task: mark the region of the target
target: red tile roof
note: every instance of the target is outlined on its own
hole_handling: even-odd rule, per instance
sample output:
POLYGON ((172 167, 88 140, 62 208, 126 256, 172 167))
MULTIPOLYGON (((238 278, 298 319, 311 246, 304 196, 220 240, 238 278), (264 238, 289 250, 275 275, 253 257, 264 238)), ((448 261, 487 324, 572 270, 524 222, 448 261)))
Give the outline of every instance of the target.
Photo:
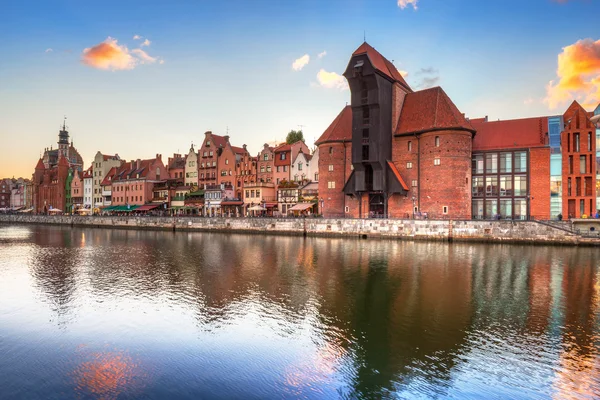
POLYGON ((115 175, 117 171, 117 169, 116 167, 112 167, 105 176, 100 184, 102 186, 106 186, 111 185, 113 178, 115 175))
POLYGON ((351 141, 352 139, 352 110, 347 104, 330 125, 315 143, 317 146, 325 143, 351 141))
POLYGON ((103 153, 103 160, 105 161, 113 159, 115 159, 115 156, 113 155, 104 155, 103 153))
POLYGON ((485 122, 480 119, 471 121, 473 126, 477 132, 473 141, 473 151, 493 149, 524 148, 545 146, 545 134, 547 131, 548 121, 548 117, 536 117, 532 118, 485 122))
POLYGON ((145 160, 140 160, 140 165, 137 169, 137 162, 127 162, 121 165, 117 170, 113 180, 120 180, 137 179, 137 173, 141 179, 147 177, 153 164, 157 159, 147 159, 145 160))
POLYGON ((290 145, 286 143, 282 143, 273 150, 274 152, 278 152, 289 151, 291 150, 291 145, 290 145))
POLYGON ((45 166, 42 159, 40 158, 37 163, 35 169, 37 170, 41 170, 45 169, 45 166))
POLYGON ((227 141, 224 136, 222 136, 214 134, 211 133, 213 143, 217 148, 223 146, 221 147, 225 147, 227 141))
POLYGON ((390 167, 396 178, 399 182, 404 190, 406 191, 410 190, 409 189, 407 185, 401 176, 395 165, 391 161, 387 161, 389 167, 390 167))
POLYGON ((245 154, 247 151, 243 148, 241 147, 231 146, 234 153, 239 154, 245 154))
POLYGON ((354 51, 353 56, 364 54, 366 53, 374 68, 386 76, 390 79, 399 83, 403 86, 412 91, 400 73, 391 62, 384 57, 376 50, 371 46, 368 43, 364 42, 358 49, 354 51))
POLYGON ((435 130, 449 129, 475 131, 469 122, 440 87, 435 87, 424 90, 407 94, 404 103, 399 119, 399 123, 395 135, 419 133, 435 130))

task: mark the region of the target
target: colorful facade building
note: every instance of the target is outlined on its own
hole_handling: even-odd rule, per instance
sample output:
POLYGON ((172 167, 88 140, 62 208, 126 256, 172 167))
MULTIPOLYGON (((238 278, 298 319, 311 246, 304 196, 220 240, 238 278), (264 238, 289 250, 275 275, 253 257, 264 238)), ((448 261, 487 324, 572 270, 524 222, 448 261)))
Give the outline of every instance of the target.
POLYGON ((502 121, 488 121, 487 117, 469 120, 461 113, 442 89, 438 87, 417 91, 411 89, 393 65, 367 43, 363 43, 353 54, 344 74, 351 90, 351 104, 346 106, 317 141, 319 152, 319 193, 324 215, 330 217, 381 217, 404 218, 419 216, 431 218, 464 219, 478 218, 493 219, 546 219, 569 216, 575 218, 592 215, 597 208, 595 189, 597 173, 595 130, 589 114, 575 101, 563 115, 502 121))
POLYGON ((274 156, 274 165, 275 171, 273 175, 274 181, 278 186, 280 182, 292 180, 291 169, 293 161, 301 151, 306 154, 310 154, 310 151, 303 141, 300 141, 290 144, 285 143, 278 146, 273 150, 274 156))
POLYGON ((194 187, 198 187, 199 183, 198 176, 199 169, 198 160, 198 155, 194 149, 193 144, 192 144, 188 153, 185 158, 184 181, 185 185, 194 187))
POLYGON ((70 187, 71 189, 71 202, 72 206, 69 212, 75 213, 79 209, 84 207, 83 201, 84 193, 84 183, 82 177, 81 179, 81 174, 78 170, 74 170, 73 173, 70 187))
POLYGON ((238 154, 238 160, 236 163, 236 198, 242 199, 243 196, 242 192, 245 187, 249 185, 253 185, 257 180, 257 164, 258 157, 251 156, 247 150, 245 143, 243 146, 243 152, 238 154))
POLYGON ((13 186, 13 182, 11 178, 5 178, 0 181, 0 208, 4 210, 11 208, 12 204, 11 201, 11 197, 13 186))
POLYGON ((167 164, 167 169, 169 176, 169 178, 174 179, 180 179, 183 183, 186 166, 186 162, 185 157, 180 154, 174 154, 173 157, 169 157, 167 164))
POLYGON ((83 189, 84 193, 83 202, 83 208, 92 210, 93 206, 93 167, 91 166, 86 170, 84 171, 83 176, 83 189))
POLYGON ((93 207, 96 208, 102 207, 104 204, 101 185, 106 175, 113 167, 118 168, 125 162, 119 156, 118 154, 110 155, 102 154, 99 150, 95 156, 92 164, 93 182, 93 207))
POLYGON ((217 185, 218 179, 217 172, 218 154, 217 150, 225 144, 225 138, 218 135, 213 135, 211 131, 206 131, 203 142, 198 151, 198 175, 199 187, 203 189, 207 188, 210 185, 217 185))
POLYGON ((243 215, 261 215, 260 211, 266 211, 266 215, 273 215, 273 210, 278 210, 277 191, 274 182, 254 182, 256 183, 251 183, 244 187, 243 194, 244 211, 243 215), (260 210, 257 208, 253 209, 260 212, 253 212, 252 208, 259 207, 265 210, 260 210))
POLYGON ((125 163, 116 169, 115 175, 111 180, 112 184, 111 191, 111 205, 143 205, 147 203, 151 203, 154 196, 154 185, 168 179, 168 172, 162 161, 162 156, 158 153, 154 159, 134 160, 125 163))
POLYGON ((257 157, 257 162, 256 173, 257 175, 256 182, 273 182, 274 160, 274 148, 264 143, 263 148, 260 152, 257 157))

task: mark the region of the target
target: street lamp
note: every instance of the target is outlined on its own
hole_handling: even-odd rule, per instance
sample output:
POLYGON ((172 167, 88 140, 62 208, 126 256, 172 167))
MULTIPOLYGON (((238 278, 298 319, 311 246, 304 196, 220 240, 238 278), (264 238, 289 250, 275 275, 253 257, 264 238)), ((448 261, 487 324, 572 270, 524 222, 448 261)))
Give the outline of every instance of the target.
POLYGON ((321 196, 320 201, 321 207, 320 212, 322 216, 323 214, 324 204, 324 200, 321 196))
POLYGON ((416 199, 417 201, 416 197, 413 196, 412 199, 413 206, 412 209, 412 218, 414 221, 415 217, 415 213, 416 199))

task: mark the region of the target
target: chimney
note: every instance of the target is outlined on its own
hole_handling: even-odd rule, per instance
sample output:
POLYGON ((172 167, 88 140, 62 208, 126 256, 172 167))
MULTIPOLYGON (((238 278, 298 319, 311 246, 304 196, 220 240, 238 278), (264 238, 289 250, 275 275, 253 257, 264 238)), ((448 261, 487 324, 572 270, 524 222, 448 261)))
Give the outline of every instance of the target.
POLYGON ((244 145, 242 146, 245 152, 246 150, 247 152, 247 145, 246 144, 242 144, 244 145))
POLYGON ((485 118, 485 122, 488 122, 488 117, 486 114, 485 118))
POLYGON ((140 167, 141 161, 142 160, 138 159, 136 161, 136 168, 139 169, 140 167))

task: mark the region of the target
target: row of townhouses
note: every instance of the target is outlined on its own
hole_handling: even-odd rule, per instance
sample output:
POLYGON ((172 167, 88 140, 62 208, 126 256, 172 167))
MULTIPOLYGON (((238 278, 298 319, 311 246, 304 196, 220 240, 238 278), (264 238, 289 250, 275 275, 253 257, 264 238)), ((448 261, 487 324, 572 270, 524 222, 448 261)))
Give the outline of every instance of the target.
POLYGON ((33 211, 37 213, 158 213, 224 216, 321 214, 326 217, 365 218, 534 219, 576 218, 597 216, 600 196, 600 106, 588 113, 576 100, 562 114, 520 119, 491 121, 487 117, 471 119, 460 111, 441 87, 414 91, 390 61, 365 42, 351 56, 344 74, 350 89, 350 104, 345 106, 319 138, 311 151, 303 141, 275 146, 264 145, 259 154, 251 155, 245 145, 239 147, 232 144, 229 137, 206 132, 199 148, 192 146, 186 155, 175 154, 165 163, 159 153, 152 159, 126 160, 99 152, 86 170, 65 126, 59 131, 58 149, 46 148, 33 173, 33 211))

